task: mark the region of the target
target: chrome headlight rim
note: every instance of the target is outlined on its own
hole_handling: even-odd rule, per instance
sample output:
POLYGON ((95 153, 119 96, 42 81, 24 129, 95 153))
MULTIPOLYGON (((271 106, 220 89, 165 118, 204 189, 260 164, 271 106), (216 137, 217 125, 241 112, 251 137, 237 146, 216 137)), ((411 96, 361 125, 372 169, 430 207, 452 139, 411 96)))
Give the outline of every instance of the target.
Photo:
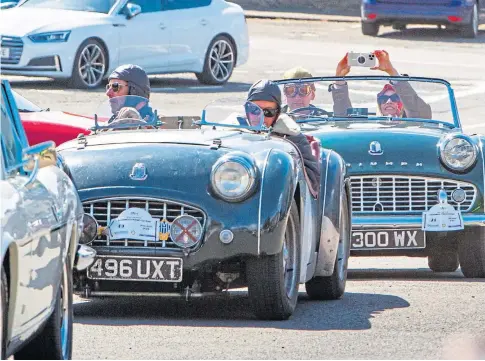
POLYGON ((81 233, 79 237, 79 244, 84 245, 88 245, 92 244, 98 235, 98 232, 100 228, 99 224, 96 218, 90 214, 88 213, 83 213, 83 224, 81 229, 81 233), (92 228, 94 225, 95 229, 95 234, 88 238, 88 234, 85 230, 87 226, 86 221, 87 220, 94 221, 94 223, 91 223, 92 228))
POLYGON ((228 202, 242 202, 251 196, 256 188, 258 177, 258 171, 253 158, 245 153, 237 151, 226 154, 218 159, 211 169, 211 188, 217 197, 228 202), (215 178, 220 167, 231 162, 237 163, 244 168, 248 175, 249 179, 248 185, 242 194, 234 196, 229 196, 221 192, 217 186, 215 178))
POLYGON ((456 173, 466 173, 472 170, 476 164, 478 159, 478 154, 479 150, 477 144, 475 144, 469 136, 462 134, 453 134, 447 136, 440 140, 438 150, 439 148, 439 158, 444 167, 450 171, 456 173), (470 164, 464 167, 457 167, 452 165, 447 162, 444 156, 444 151, 445 153, 446 148, 451 141, 456 139, 460 139, 464 140, 469 143, 473 151, 473 159, 470 164))

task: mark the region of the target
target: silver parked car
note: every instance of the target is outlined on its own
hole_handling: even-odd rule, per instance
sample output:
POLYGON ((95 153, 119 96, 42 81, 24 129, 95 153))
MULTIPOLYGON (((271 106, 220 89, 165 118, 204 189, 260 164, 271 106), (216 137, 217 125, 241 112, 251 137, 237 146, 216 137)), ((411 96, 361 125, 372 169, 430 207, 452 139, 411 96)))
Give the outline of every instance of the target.
POLYGON ((0 328, 0 348, 2 360, 13 355, 17 359, 70 359, 72 354, 72 323, 73 319, 72 300, 72 268, 85 269, 93 262, 95 251, 79 244, 83 233, 83 209, 74 186, 69 178, 58 166, 54 142, 47 142, 29 147, 8 82, 4 80, 1 84, 1 146, 0 169, 1 279, 0 311, 2 316, 0 328))

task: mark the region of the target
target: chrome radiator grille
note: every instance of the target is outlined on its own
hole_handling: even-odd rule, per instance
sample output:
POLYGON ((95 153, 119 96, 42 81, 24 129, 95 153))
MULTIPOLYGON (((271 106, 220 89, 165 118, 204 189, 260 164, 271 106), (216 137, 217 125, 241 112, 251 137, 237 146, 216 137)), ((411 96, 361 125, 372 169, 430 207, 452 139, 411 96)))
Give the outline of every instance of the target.
POLYGON ((2 48, 9 48, 10 53, 8 58, 1 58, 1 64, 18 64, 20 60, 23 50, 23 42, 20 37, 6 36, 2 35, 0 39, 0 44, 2 48))
MULTIPOLYGON (((123 211, 129 208, 141 208, 146 210, 153 217, 161 220, 165 219, 171 224, 176 217, 184 214, 192 216, 198 219, 204 230, 206 218, 204 213, 200 210, 194 207, 174 202, 156 199, 134 198, 129 198, 112 198, 83 202, 83 206, 85 213, 92 215, 97 221, 100 227, 106 228, 111 221, 118 217, 123 211)), ((127 239, 121 240, 110 240, 105 234, 101 234, 92 244, 94 246, 105 246, 144 247, 174 249, 181 249, 168 237, 167 241, 147 242, 127 239)))
POLYGON ((352 209, 353 213, 383 212, 398 213, 423 212, 428 210, 434 205, 438 203, 438 193, 440 189, 444 189, 448 197, 448 203, 458 210, 465 212, 470 210, 476 198, 476 187, 470 183, 434 178, 380 175, 377 176, 351 177, 352 209), (466 196, 465 200, 461 204, 455 203, 451 197, 452 191, 458 188, 464 189, 466 196))

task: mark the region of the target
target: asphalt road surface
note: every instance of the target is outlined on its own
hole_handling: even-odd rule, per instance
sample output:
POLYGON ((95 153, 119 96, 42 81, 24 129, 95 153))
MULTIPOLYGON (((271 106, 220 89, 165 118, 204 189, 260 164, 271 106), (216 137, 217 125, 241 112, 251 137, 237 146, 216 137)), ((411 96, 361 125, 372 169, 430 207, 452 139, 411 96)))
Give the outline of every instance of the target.
MULTIPOLYGON (((329 302, 315 302, 307 299, 302 288, 298 308, 290 320, 283 322, 265 322, 256 320, 250 312, 244 292, 234 292, 226 299, 200 299, 187 302, 183 300, 131 299, 75 300, 74 359, 210 359, 285 358, 394 359, 485 358, 485 342, 479 338, 485 335, 485 283, 480 280, 465 280, 460 272, 435 274, 428 269, 426 259, 400 258, 352 258, 347 291, 342 300, 329 302)), ((221 97, 243 95, 253 81, 263 77, 279 78, 286 69, 298 65, 305 66, 317 75, 333 75, 337 62, 348 50, 363 51, 387 49, 400 72, 412 75, 440 77, 449 80, 455 88, 465 132, 485 132, 485 73, 484 69, 485 33, 483 26, 478 38, 473 40, 459 39, 456 34, 430 27, 413 27, 401 33, 387 28, 379 38, 362 37, 359 24, 255 20, 249 20, 251 39, 250 62, 236 70, 229 84, 223 87, 201 87, 191 74, 152 77, 153 103, 166 115, 198 115, 207 103, 221 97)), ((102 89, 89 92, 67 89, 52 80, 9 77, 15 89, 42 107, 91 114, 105 97, 102 89)), ((353 74, 368 74, 369 70, 355 70, 353 74)))

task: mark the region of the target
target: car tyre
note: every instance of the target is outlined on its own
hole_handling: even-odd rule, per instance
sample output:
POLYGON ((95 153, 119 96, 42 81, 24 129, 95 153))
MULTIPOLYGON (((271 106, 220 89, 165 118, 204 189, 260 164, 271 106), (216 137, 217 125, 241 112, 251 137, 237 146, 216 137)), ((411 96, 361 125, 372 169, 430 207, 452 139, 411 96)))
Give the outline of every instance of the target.
POLYGON ((224 84, 228 81, 232 74, 236 64, 236 51, 235 46, 231 40, 226 36, 220 35, 215 38, 211 42, 206 53, 203 70, 201 73, 196 73, 196 77, 201 83, 211 85, 220 85, 224 84))
POLYGON ((68 256, 64 264, 61 282, 58 289, 53 312, 48 319, 43 329, 25 346, 20 351, 15 354, 15 359, 39 359, 62 360, 68 360, 72 358, 73 324, 73 291, 71 261, 68 256))
POLYGON ((99 86, 103 80, 108 68, 108 56, 105 47, 98 40, 92 39, 86 39, 80 46, 75 56, 71 78, 69 79, 68 84, 71 87, 81 89, 93 89, 99 86))
POLYGON ((459 266, 459 262, 457 250, 452 247, 443 246, 441 249, 437 247, 432 249, 428 257, 428 265, 430 269, 434 272, 453 272, 457 270, 459 266))
POLYGON ((250 305, 254 313, 259 319, 268 320, 286 320, 292 315, 296 307, 298 296, 301 257, 300 246, 301 241, 299 216, 296 202, 293 200, 291 205, 284 236, 284 244, 281 252, 275 255, 267 255, 250 259, 246 264, 246 273, 248 284, 248 293, 250 305))
POLYGON ((0 331, 0 359, 5 361, 6 357, 6 345, 8 314, 8 285, 6 275, 4 269, 2 265, 1 271, 0 300, 0 309, 2 320, 0 331))
POLYGON ((333 274, 330 276, 317 276, 307 281, 305 285, 307 294, 311 299, 318 300, 335 300, 341 298, 345 291, 348 269, 348 262, 350 254, 351 226, 350 216, 346 191, 342 197, 341 212, 341 219, 340 223, 341 235, 339 242, 338 249, 333 274))
POLYGON ((458 247, 458 253, 462 274, 468 278, 485 278, 485 231, 480 227, 473 227, 471 228, 465 228, 463 237, 459 240, 458 247))
POLYGON ((380 28, 379 24, 375 23, 363 22, 362 20, 361 24, 362 34, 368 36, 377 36, 380 28))
POLYGON ((461 27, 461 35, 466 38, 476 38, 478 35, 479 19, 478 6, 476 2, 473 7, 472 14, 470 21, 470 22, 461 27))

